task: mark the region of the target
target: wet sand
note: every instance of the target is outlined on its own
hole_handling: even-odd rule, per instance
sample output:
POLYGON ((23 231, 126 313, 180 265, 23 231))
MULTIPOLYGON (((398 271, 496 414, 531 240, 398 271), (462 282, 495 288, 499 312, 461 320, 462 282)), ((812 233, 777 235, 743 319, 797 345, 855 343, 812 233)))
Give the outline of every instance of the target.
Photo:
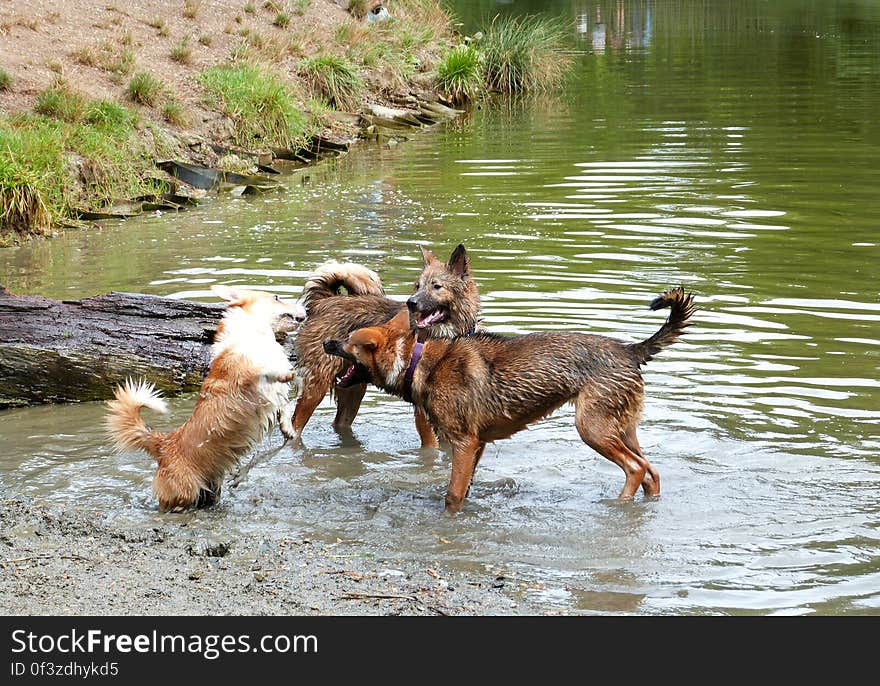
POLYGON ((6 495, 0 501, 0 608, 5 615, 486 615, 539 614, 506 581, 489 571, 466 573, 429 568, 405 559, 390 559, 368 550, 359 542, 309 540, 268 531, 259 539, 217 531, 207 537, 205 530, 182 523, 158 523, 151 530, 111 525, 101 513, 52 508, 6 495))

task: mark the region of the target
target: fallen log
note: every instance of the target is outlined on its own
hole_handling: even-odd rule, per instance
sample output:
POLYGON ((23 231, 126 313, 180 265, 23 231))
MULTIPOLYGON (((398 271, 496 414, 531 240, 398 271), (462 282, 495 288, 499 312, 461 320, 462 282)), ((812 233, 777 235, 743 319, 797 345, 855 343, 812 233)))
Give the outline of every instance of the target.
POLYGON ((129 377, 146 378, 167 394, 197 390, 210 364, 210 348, 218 322, 225 310, 222 304, 196 302, 142 294, 115 292, 75 301, 58 301, 40 296, 12 294, 0 285, 0 408, 48 403, 90 401, 110 398, 116 385, 129 377))

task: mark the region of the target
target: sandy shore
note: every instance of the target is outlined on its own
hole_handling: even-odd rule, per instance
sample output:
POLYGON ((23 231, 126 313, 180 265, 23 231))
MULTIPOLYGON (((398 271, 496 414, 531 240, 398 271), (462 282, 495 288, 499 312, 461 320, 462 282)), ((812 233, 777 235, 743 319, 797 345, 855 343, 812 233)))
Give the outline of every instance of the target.
POLYGON ((403 559, 388 559, 356 542, 310 540, 301 536, 287 537, 281 532, 266 532, 259 539, 213 532, 186 524, 158 522, 152 529, 109 526, 97 513, 55 509, 7 496, 0 503, 0 608, 5 615, 484 615, 539 614, 502 579, 488 572, 467 573, 428 568, 403 559))

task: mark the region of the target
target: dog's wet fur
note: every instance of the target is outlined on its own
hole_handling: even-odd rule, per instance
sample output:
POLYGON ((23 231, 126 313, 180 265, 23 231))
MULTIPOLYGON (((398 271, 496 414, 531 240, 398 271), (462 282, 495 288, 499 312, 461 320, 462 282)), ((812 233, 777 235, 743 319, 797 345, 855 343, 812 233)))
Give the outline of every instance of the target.
MULTIPOLYGON (((506 438, 545 417, 569 401, 575 404, 575 425, 583 441, 624 470, 626 480, 619 498, 631 500, 641 485, 647 497, 660 496, 660 474, 642 453, 636 433, 643 409, 644 385, 640 368, 664 348, 675 342, 688 326, 694 311, 693 296, 678 287, 664 292, 650 304, 651 309, 672 308, 668 319, 656 333, 640 343, 627 343, 607 336, 562 332, 549 332, 507 337, 482 332, 453 339, 429 339, 411 378, 411 400, 425 414, 438 436, 452 445, 452 473, 446 498, 446 511, 460 511, 486 443, 506 438)), ((401 311, 385 324, 357 329, 346 337, 328 338, 323 349, 329 354, 364 366, 377 386, 399 397, 405 396, 405 379, 417 339, 417 332, 407 312, 401 311)))
MULTIPOLYGON (((324 353, 323 342, 328 339, 344 340, 355 329, 383 324, 399 314, 411 312, 420 338, 448 338, 473 332, 476 328, 479 315, 479 292, 471 274, 468 253, 463 245, 457 245, 447 262, 437 259, 430 250, 422 247, 423 269, 415 283, 413 295, 404 303, 385 297, 381 281, 375 273, 360 265, 331 262, 321 266, 310 276, 304 288, 302 301, 308 316, 297 335, 295 351, 298 371, 303 387, 291 420, 282 422, 281 429, 287 438, 298 441, 313 412, 329 391, 333 390, 338 407, 333 425, 337 431, 347 431, 356 417, 370 377, 365 367, 347 363, 324 353)), ((416 426, 424 447, 437 447, 437 439, 422 413, 416 409, 416 426)))
POLYGON ((107 430, 119 450, 144 450, 158 462, 152 487, 162 512, 175 512, 212 505, 219 499, 223 478, 275 423, 288 401, 290 382, 295 379, 295 370, 275 334, 292 332, 306 316, 302 305, 286 302, 268 293, 217 285, 211 289, 226 302, 228 308, 217 329, 212 348, 212 361, 191 416, 178 428, 168 433, 151 430, 140 416, 142 407, 165 413, 166 405, 153 385, 145 381, 130 380, 116 389, 114 400, 108 402, 107 430))

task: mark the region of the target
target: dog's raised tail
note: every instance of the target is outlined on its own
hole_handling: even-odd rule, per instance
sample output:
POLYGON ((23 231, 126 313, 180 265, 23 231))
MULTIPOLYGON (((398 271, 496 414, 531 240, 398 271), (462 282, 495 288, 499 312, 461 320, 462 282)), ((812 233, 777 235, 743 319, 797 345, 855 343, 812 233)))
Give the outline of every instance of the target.
POLYGON ((673 343, 683 334, 686 327, 690 325, 690 320, 695 310, 693 294, 686 293, 682 287, 678 287, 666 291, 651 302, 649 308, 656 311, 670 306, 671 311, 666 321, 656 333, 644 341, 629 345, 641 365, 650 361, 654 355, 673 343))
POLYGON ((369 295, 384 296, 384 289, 378 275, 371 270, 356 263, 342 263, 332 260, 319 266, 308 278, 304 287, 302 300, 307 312, 312 304, 324 298, 339 295, 369 295))
POLYGON ((158 453, 157 441, 163 435, 150 429, 143 420, 140 413, 143 406, 161 413, 167 412, 166 404, 153 385, 145 380, 136 381, 130 379, 115 389, 115 400, 108 401, 109 413, 106 420, 106 429, 119 450, 144 450, 155 457, 158 453))

